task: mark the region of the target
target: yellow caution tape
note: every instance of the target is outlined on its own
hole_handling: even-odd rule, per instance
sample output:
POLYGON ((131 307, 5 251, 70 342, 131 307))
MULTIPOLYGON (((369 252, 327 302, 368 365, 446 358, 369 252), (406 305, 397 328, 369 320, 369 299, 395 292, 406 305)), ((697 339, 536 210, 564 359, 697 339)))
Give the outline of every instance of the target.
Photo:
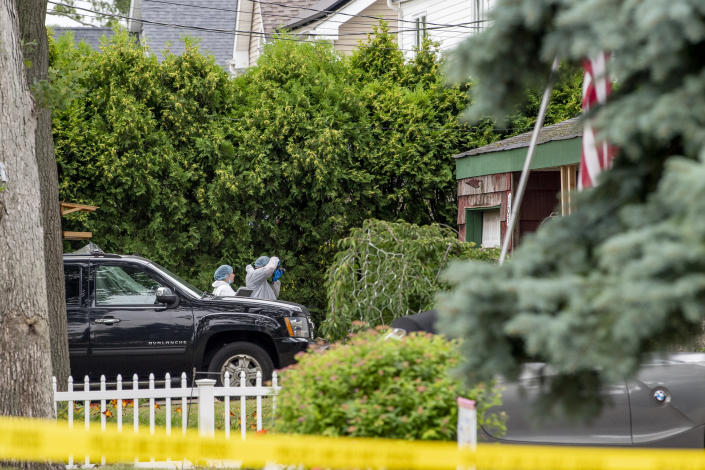
POLYGON ((131 462, 135 460, 188 460, 192 462, 221 461, 240 461, 243 467, 261 467, 268 463, 330 468, 371 468, 395 470, 419 470, 426 469, 451 470, 474 467, 481 470, 705 470, 705 453, 701 450, 654 450, 503 445, 493 444, 480 445, 476 452, 465 450, 459 451, 455 443, 351 438, 334 438, 294 435, 248 435, 244 442, 235 436, 227 440, 222 433, 213 437, 201 437, 196 432, 165 434, 163 428, 155 433, 125 431, 119 432, 113 425, 104 430, 68 429, 66 423, 33 419, 0 417, 0 460, 48 461, 65 462, 70 455, 81 461, 87 454, 93 462, 104 456, 106 462, 131 462))

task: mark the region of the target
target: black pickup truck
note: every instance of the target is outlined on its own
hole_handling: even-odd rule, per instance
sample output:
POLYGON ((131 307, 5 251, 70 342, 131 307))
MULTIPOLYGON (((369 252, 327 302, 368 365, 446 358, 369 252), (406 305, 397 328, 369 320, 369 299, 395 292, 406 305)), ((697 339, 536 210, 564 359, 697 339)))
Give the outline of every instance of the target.
POLYGON ((131 380, 135 373, 142 382, 151 373, 161 380, 168 371, 176 379, 185 371, 190 381, 194 368, 202 379, 207 373, 222 385, 225 372, 229 370, 232 384, 238 383, 240 371, 246 372, 248 385, 254 385, 257 371, 261 371, 264 380, 270 379, 273 369, 292 364, 297 353, 306 349, 313 339, 313 327, 308 310, 302 305, 281 301, 268 301, 243 297, 217 297, 199 290, 159 265, 142 257, 107 254, 97 250, 87 254, 65 254, 63 258, 66 284, 67 319, 71 374, 78 381, 86 375, 95 380, 104 374, 111 383, 120 373, 124 380, 131 380))

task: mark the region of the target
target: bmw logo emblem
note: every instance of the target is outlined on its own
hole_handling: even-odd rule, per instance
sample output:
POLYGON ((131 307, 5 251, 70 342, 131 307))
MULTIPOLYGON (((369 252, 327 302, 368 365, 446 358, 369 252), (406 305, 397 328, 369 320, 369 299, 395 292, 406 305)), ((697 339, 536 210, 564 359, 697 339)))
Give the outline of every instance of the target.
POLYGON ((659 403, 663 403, 667 400, 668 396, 667 392, 662 389, 658 389, 653 392, 653 398, 659 403))

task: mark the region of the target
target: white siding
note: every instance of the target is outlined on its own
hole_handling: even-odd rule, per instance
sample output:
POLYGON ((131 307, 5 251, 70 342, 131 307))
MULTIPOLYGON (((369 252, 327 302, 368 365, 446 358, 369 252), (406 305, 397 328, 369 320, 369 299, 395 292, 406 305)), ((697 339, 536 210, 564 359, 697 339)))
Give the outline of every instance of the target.
POLYGON ((359 33, 365 32, 372 32, 372 27, 378 24, 380 21, 369 17, 384 18, 389 26, 389 30, 393 32, 397 29, 396 13, 388 8, 386 0, 377 0, 376 2, 360 12, 358 17, 353 17, 344 24, 340 26, 339 33, 339 39, 334 42, 335 49, 346 54, 351 54, 358 46, 360 41, 367 42, 367 36, 359 33))
POLYGON ((487 23, 480 23, 468 24, 463 26, 447 27, 439 25, 453 25, 483 20, 487 19, 487 13, 494 4, 496 0, 410 0, 400 2, 400 19, 405 20, 399 22, 399 30, 407 30, 399 35, 399 46, 408 56, 415 46, 416 38, 414 20, 420 16, 426 16, 427 34, 432 40, 440 42, 442 52, 452 49, 465 38, 486 27, 487 23))
MULTIPOLYGON (((317 34, 321 34, 320 27, 325 26, 328 22, 337 27, 337 39, 333 40, 333 45, 336 50, 345 54, 351 54, 358 46, 360 41, 367 42, 367 37, 366 33, 372 33, 372 27, 379 24, 379 18, 383 18, 388 24, 390 32, 396 32, 398 19, 396 11, 389 9, 386 0, 376 0, 375 2, 352 16, 343 15, 336 17, 334 15, 317 21, 294 31, 297 34, 313 33, 317 34)), ((307 40, 321 39, 320 36, 310 36, 307 40)))
MULTIPOLYGON (((262 51, 264 44, 263 38, 261 34, 254 34, 250 36, 249 57, 249 66, 255 66, 262 51)), ((251 31, 262 33, 263 31, 263 26, 261 9, 259 4, 257 4, 254 9, 252 19, 252 24, 251 31)))

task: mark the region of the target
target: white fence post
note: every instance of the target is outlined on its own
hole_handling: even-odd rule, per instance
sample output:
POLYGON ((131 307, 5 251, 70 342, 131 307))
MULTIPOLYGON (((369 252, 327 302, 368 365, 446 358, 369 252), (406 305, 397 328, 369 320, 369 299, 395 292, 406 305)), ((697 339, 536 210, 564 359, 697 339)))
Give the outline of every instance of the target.
POLYGON ((213 436, 215 430, 214 389, 216 381, 213 379, 200 379, 195 381, 198 387, 199 405, 198 415, 199 417, 199 434, 206 436, 213 436))
MULTIPOLYGON (((240 396, 240 423, 241 439, 244 440, 246 439, 247 409, 246 404, 246 397, 243 393, 240 396)), ((244 371, 239 372, 240 384, 240 388, 243 389, 246 385, 246 375, 244 371)))
MULTIPOLYGON (((53 396, 56 397, 57 387, 57 380, 55 376, 52 376, 52 384, 53 396)), ((56 419, 57 415, 57 402, 55 398, 53 400, 54 412, 54 416, 56 419)))
POLYGON ((472 450, 475 450, 477 442, 477 425, 476 402, 473 400, 460 397, 457 398, 458 410, 457 437, 459 447, 466 446, 472 450))
MULTIPOLYGON (((228 440, 230 436, 230 428, 231 424, 230 415, 231 411, 230 402, 230 395, 226 394, 224 397, 224 424, 225 436, 228 440)), ((224 380, 225 386, 229 386, 231 382, 230 381, 230 374, 227 370, 224 375, 224 380)))
MULTIPOLYGON (((458 448, 468 448, 474 452, 477 444, 477 421, 476 402, 473 400, 457 397, 458 411, 457 434, 458 448)), ((468 468, 458 466, 458 470, 475 470, 475 466, 468 468)))
MULTIPOLYGON (((90 430, 90 410, 91 400, 84 400, 84 425, 86 430, 90 430)), ((90 392, 90 385, 89 378, 88 375, 84 376, 84 392, 90 392)), ((86 466, 90 465, 90 456, 86 454, 85 459, 85 464, 86 466)))

